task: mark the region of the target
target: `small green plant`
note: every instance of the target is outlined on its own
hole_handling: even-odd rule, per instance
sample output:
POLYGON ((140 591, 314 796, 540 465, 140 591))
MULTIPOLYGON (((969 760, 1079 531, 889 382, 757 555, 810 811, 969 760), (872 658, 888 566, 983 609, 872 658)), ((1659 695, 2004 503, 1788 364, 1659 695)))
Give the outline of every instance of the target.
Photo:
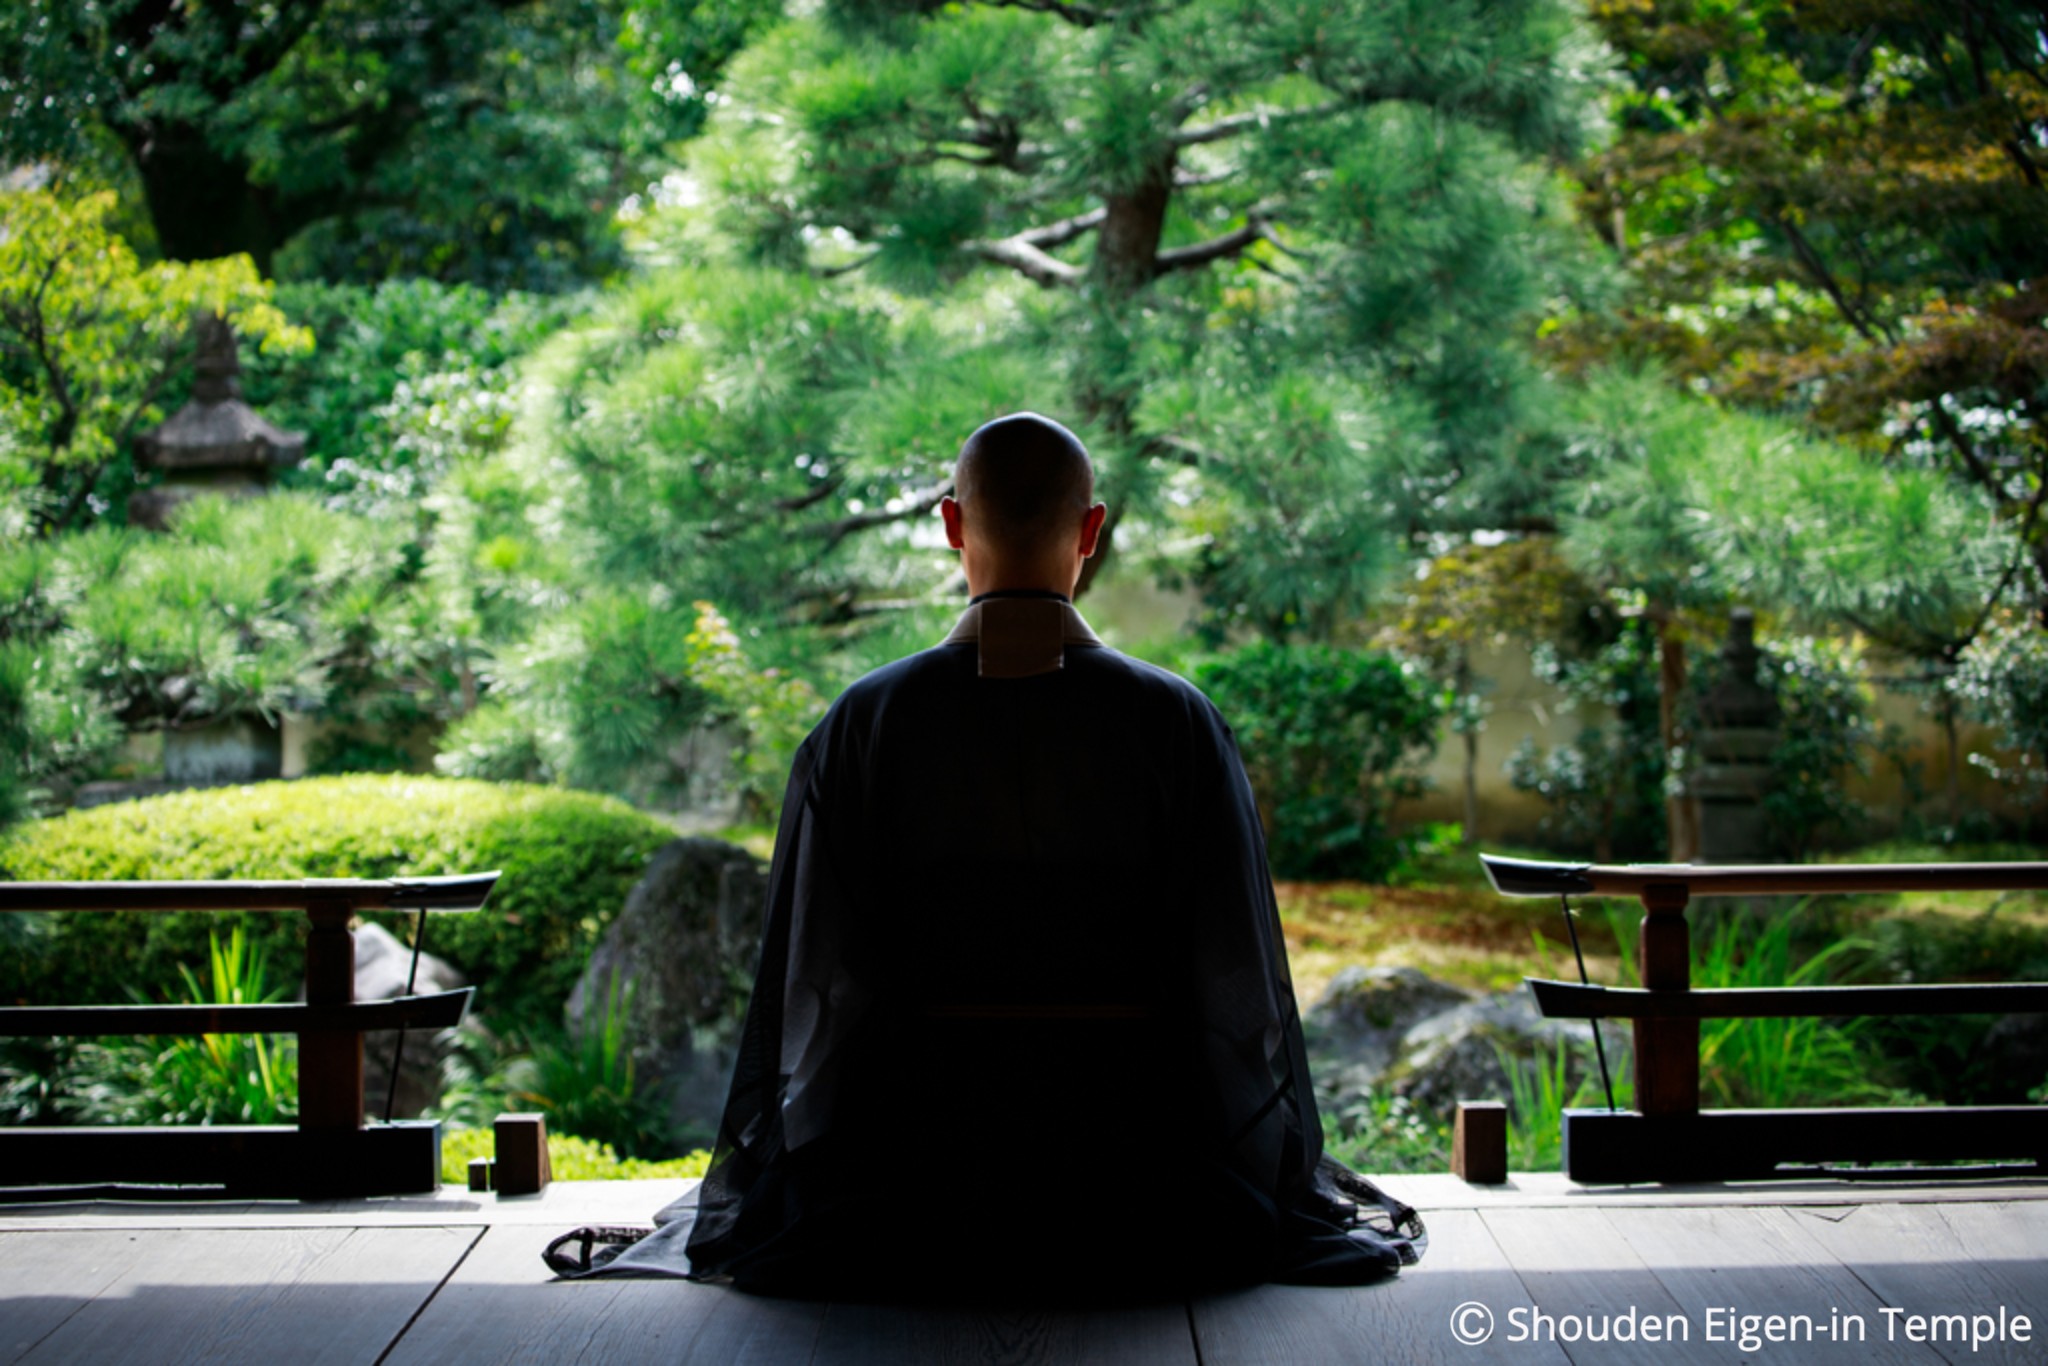
MULTIPOLYGON (((1551 1047, 1539 1045, 1530 1059, 1517 1059, 1495 1047, 1509 1084, 1509 1160, 1512 1171, 1544 1171, 1562 1168, 1562 1121, 1565 1110, 1601 1106, 1606 1102, 1595 1071, 1589 1066, 1582 1068, 1576 1086, 1571 1085, 1572 1061, 1576 1048, 1566 1045, 1551 1047)), ((1625 1072, 1614 1075, 1615 1106, 1626 1110, 1633 1101, 1632 1080, 1625 1072)))
POLYGON ((1447 1169, 1450 1151, 1450 1125, 1416 1108, 1408 1098, 1382 1090, 1364 1098, 1364 1103, 1335 1114, 1326 1111, 1322 1116, 1325 1150, 1354 1169, 1367 1173, 1435 1172, 1447 1169))
MULTIPOLYGON (((1863 1019, 1788 1018, 1704 1020, 1701 1033, 1701 1085, 1704 1100, 1717 1106, 1768 1107, 1886 1101, 1897 1094, 1873 1076, 1876 1060, 1863 1019)), ((1703 937, 1695 927, 1692 985, 1701 988, 1801 986, 1820 983, 1869 955, 1875 945, 1861 938, 1838 939, 1803 959, 1795 951, 1794 930, 1805 902, 1760 917, 1725 909, 1703 937)), ((1634 938, 1627 911, 1609 908, 1618 943, 1631 944, 1634 938)), ((1622 953, 1624 985, 1640 984, 1633 954, 1622 953)))
MULTIPOLYGON (((159 1046, 140 1040, 81 1044, 59 1108, 90 1122, 136 1123, 272 1124, 292 1122, 297 1112, 297 1062, 295 1041, 280 1036, 210 1035, 174 1038, 159 1046)), ((204 979, 181 963, 187 1003, 221 1005, 257 1004, 281 999, 284 991, 266 986, 266 955, 261 945, 252 945, 241 927, 234 928, 225 946, 217 935, 210 936, 209 972, 204 979)))
POLYGON ((671 1151, 675 1145, 666 1111, 656 1096, 638 1087, 625 1029, 636 987, 613 976, 600 1012, 587 1016, 580 1031, 561 1036, 540 1036, 530 1045, 531 1066, 514 1098, 546 1113, 552 1130, 607 1144, 627 1157, 644 1158, 671 1151))

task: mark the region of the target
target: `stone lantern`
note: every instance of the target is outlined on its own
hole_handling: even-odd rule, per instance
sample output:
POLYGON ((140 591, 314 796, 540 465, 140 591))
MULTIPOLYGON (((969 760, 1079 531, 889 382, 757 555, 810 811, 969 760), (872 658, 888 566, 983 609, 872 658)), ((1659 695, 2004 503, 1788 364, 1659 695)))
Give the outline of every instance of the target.
POLYGON ((1733 610, 1722 654, 1723 676, 1700 700, 1703 723, 1697 742, 1701 763, 1691 784, 1700 809, 1700 861, 1725 864, 1765 861, 1771 853, 1763 802, 1770 788, 1769 757, 1779 735, 1780 712, 1774 697, 1756 680, 1760 654, 1754 641, 1754 614, 1746 607, 1733 610))
MULTIPOLYGON (((259 415, 242 400, 236 336, 231 326, 218 315, 202 314, 197 321, 197 373, 191 399, 160 426, 135 438, 137 469, 155 469, 163 475, 159 485, 133 493, 129 501, 130 523, 162 531, 178 504, 203 492, 252 497, 269 491, 277 469, 296 464, 303 456, 304 436, 283 431, 259 415)), ((259 716, 222 718, 198 727, 165 731, 163 757, 165 779, 175 786, 255 781, 281 775, 282 733, 278 724, 259 716)))
POLYGON ((160 426, 135 438, 136 467, 160 471, 162 478, 157 486, 135 492, 129 500, 130 523, 161 531, 178 503, 205 491, 240 497, 263 493, 272 486, 275 471, 301 461, 305 437, 278 429, 242 401, 236 337, 231 326, 217 315, 201 314, 195 325, 198 340, 197 375, 190 400, 160 426))

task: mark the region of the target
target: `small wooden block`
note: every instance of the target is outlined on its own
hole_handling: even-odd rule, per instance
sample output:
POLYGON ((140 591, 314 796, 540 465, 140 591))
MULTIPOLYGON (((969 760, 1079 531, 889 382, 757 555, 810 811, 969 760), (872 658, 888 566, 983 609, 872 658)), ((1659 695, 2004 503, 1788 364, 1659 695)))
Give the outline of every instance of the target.
POLYGON ((1452 1170, 1455 1175, 1473 1184, 1501 1184, 1507 1181, 1507 1114, 1505 1103, 1488 1101, 1459 1101, 1456 1109, 1452 1153, 1452 1170))
POLYGON ((475 1158, 468 1163, 468 1188, 474 1192, 484 1192, 492 1189, 493 1161, 488 1158, 475 1158))
POLYGON ((541 1114, 499 1114, 494 1123, 495 1164, 493 1170, 494 1187, 499 1195, 526 1195, 540 1193, 552 1179, 547 1149, 545 1123, 541 1114))

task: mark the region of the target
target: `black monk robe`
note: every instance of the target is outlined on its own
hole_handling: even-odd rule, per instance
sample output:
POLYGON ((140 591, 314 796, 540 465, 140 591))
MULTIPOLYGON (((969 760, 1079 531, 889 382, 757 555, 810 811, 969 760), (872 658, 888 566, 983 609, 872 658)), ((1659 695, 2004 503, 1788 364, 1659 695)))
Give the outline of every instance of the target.
POLYGON ((943 643, 867 675, 841 695, 796 755, 778 834, 761 960, 711 1168, 700 1189, 657 1216, 658 1231, 614 1255, 601 1270, 730 1277, 744 1288, 801 1293, 991 1294, 1028 1287, 1099 1295, 1262 1280, 1352 1284, 1392 1274, 1425 1245, 1416 1215, 1325 1155, 1256 810, 1229 728, 1203 694, 1180 678, 1104 647, 1063 598, 1003 594, 978 599, 943 643))

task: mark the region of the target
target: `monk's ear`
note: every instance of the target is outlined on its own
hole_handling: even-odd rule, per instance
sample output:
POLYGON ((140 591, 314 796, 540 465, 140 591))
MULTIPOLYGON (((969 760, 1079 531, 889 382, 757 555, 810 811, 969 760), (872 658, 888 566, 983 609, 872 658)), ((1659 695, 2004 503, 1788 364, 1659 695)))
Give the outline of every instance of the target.
POLYGON ((949 496, 941 498, 939 509, 944 525, 949 546, 956 550, 965 548, 962 534, 963 524, 963 514, 960 504, 953 498, 949 496))
POLYGON ((1093 556, 1096 551, 1099 537, 1107 512, 1106 504, 1098 503, 1088 509, 1082 520, 1078 548, 1080 556, 1085 559, 1093 556))

